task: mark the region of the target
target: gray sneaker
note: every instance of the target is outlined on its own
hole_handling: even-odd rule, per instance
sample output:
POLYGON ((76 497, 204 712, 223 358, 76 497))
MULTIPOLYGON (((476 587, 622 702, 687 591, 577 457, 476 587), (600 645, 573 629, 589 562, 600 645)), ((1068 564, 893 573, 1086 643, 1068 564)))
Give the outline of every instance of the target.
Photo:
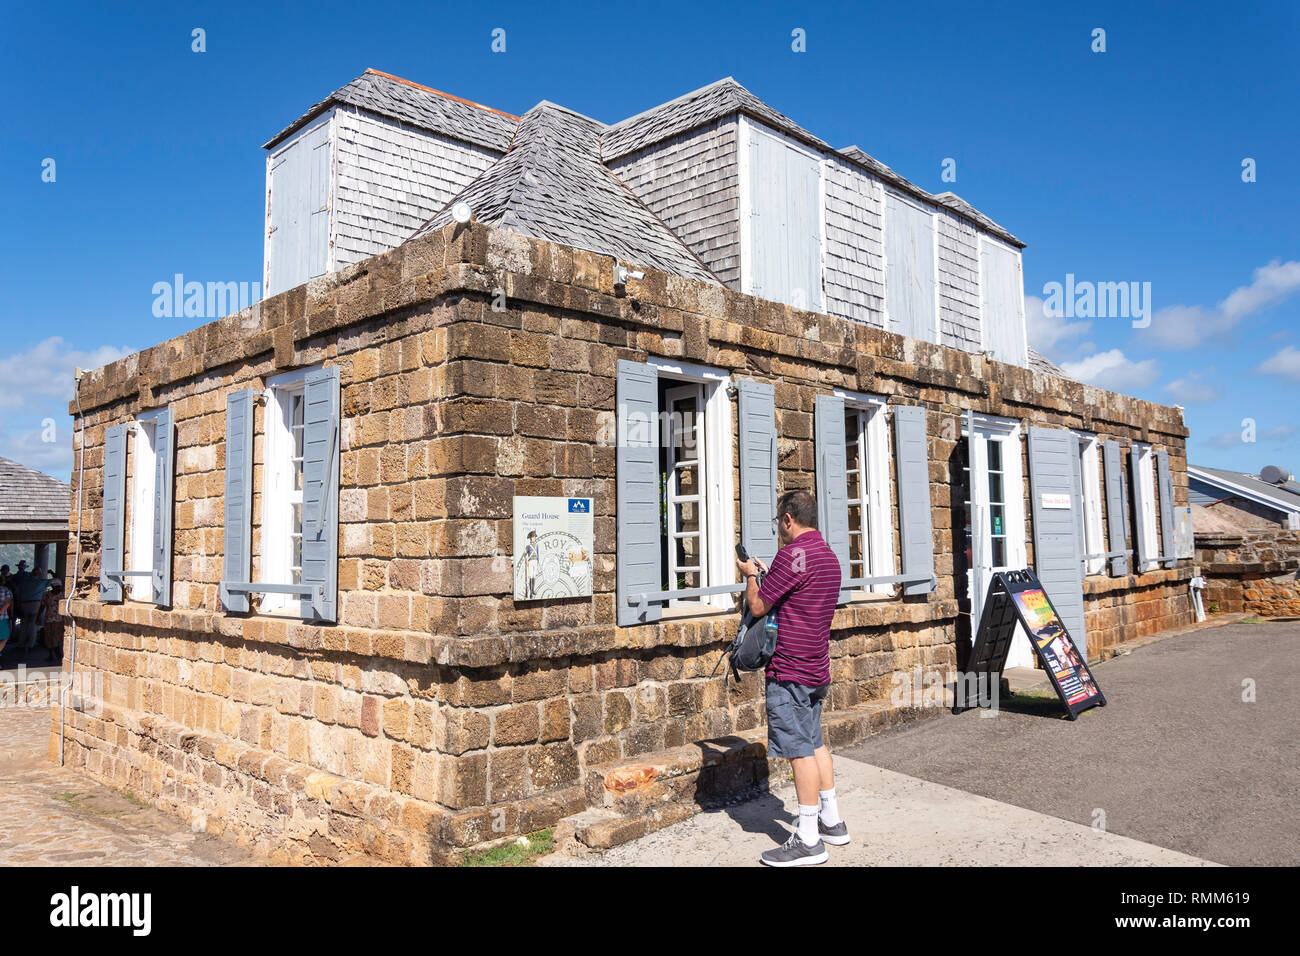
POLYGON ((842 820, 833 826, 828 826, 818 817, 818 824, 819 836, 823 842, 832 845, 841 846, 849 843, 850 839, 846 823, 842 820))
POLYGON ((767 851, 761 855, 760 862, 768 866, 785 867, 819 864, 828 861, 828 854, 823 842, 819 839, 817 843, 810 847, 803 843, 796 830, 780 848, 767 851))

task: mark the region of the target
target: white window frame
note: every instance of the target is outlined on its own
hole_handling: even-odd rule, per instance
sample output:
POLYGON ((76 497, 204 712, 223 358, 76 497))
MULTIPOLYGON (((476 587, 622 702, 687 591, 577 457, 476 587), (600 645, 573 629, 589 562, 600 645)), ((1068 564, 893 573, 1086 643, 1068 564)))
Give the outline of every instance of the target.
POLYGON ((895 189, 883 187, 881 201, 881 238, 882 284, 884 291, 882 306, 884 313, 885 330, 898 334, 897 323, 891 310, 889 291, 889 268, 887 232, 888 228, 888 204, 891 197, 911 206, 930 217, 932 244, 932 277, 933 317, 932 338, 928 340, 933 344, 941 344, 941 301, 939 284, 938 213, 934 208, 927 206, 909 195, 895 189))
MULTIPOLYGON (((1106 553, 1105 533, 1101 511, 1101 496, 1103 491, 1099 450, 1100 443, 1096 435, 1075 431, 1078 444, 1083 515, 1084 555, 1106 553)), ((1100 557, 1084 561, 1086 575, 1099 575, 1105 572, 1106 558, 1100 557)))
MULTIPOLYGON (((700 587, 710 587, 739 582, 734 560, 734 546, 737 539, 735 524, 735 463, 732 452, 732 418, 729 374, 724 370, 652 357, 647 364, 656 369, 658 378, 701 385, 703 394, 702 414, 701 475, 704 499, 701 511, 703 537, 700 587)), ((694 614, 704 611, 732 611, 735 606, 735 595, 725 593, 694 598, 672 599, 665 603, 664 617, 694 614)), ((663 441, 664 429, 660 428, 658 438, 663 441)), ((669 578, 669 586, 675 586, 675 580, 669 578)), ((668 410, 660 409, 661 416, 668 410)))
MULTIPOLYGON (((154 505, 157 459, 156 453, 157 419, 166 409, 158 409, 139 414, 132 426, 130 517, 130 533, 126 568, 132 571, 154 572, 154 505)), ((150 602, 153 598, 152 575, 128 575, 126 591, 130 600, 150 602)))
MULTIPOLYGON (((294 497, 301 505, 301 490, 292 488, 295 466, 293 460, 294 444, 290 421, 293 397, 304 393, 306 375, 314 367, 290 371, 267 380, 263 418, 264 428, 262 478, 262 506, 258 584, 293 584, 292 547, 294 497)), ((307 611, 305 600, 297 596, 277 593, 264 593, 261 598, 258 612, 303 617, 307 611)))
POLYGON ((1156 513, 1153 447, 1149 444, 1134 442, 1130 454, 1138 454, 1138 486, 1135 490, 1137 498, 1135 503, 1138 519, 1142 521, 1148 546, 1153 552, 1150 560, 1138 565, 1135 557, 1135 565, 1139 574, 1157 567, 1159 563, 1156 559, 1161 552, 1161 544, 1156 513))
MULTIPOLYGON (((987 523, 987 541, 976 542, 972 534, 972 553, 966 581, 972 614, 972 640, 980 620, 989 580, 979 580, 975 570, 980 558, 987 558, 987 565, 979 565, 991 574, 999 570, 1013 570, 1027 567, 1027 520, 1025 500, 1025 472, 1023 458, 1023 429, 1020 421, 977 414, 973 418, 975 436, 969 432, 966 416, 962 417, 962 438, 967 441, 968 484, 971 496, 971 509, 982 508, 987 523), (1001 442, 1004 517, 1005 565, 992 565, 992 518, 987 485, 988 443, 1001 442), (984 480, 975 481, 977 468, 984 480)), ((1023 629, 1018 626, 1006 666, 1033 666, 1034 656, 1023 629)), ((964 547, 964 528, 961 537, 955 537, 955 547, 964 547)))
MULTIPOLYGON (((864 550, 866 565, 856 573, 850 564, 850 577, 892 576, 898 574, 893 531, 891 484, 892 462, 886 397, 834 389, 834 394, 844 400, 846 416, 851 413, 856 415, 860 424, 858 437, 860 458, 867 465, 859 474, 857 498, 863 502, 864 529, 867 536, 867 546, 864 550)), ((895 586, 891 584, 872 585, 866 590, 856 589, 850 592, 850 601, 879 596, 893 597, 895 586)))

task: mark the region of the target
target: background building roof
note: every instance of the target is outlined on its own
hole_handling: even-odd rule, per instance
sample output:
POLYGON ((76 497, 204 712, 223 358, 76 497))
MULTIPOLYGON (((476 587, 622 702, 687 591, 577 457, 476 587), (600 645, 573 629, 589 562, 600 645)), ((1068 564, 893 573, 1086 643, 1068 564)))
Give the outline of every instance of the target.
POLYGON ((54 524, 67 525, 70 506, 70 485, 7 458, 0 458, 0 528, 20 530, 25 526, 54 524))

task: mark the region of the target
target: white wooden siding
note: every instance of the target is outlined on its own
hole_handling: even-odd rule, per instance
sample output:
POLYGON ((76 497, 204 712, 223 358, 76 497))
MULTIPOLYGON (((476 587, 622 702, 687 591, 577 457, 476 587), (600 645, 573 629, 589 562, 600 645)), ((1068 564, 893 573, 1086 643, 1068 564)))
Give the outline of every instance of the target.
POLYGON ((780 135, 752 122, 749 131, 750 222, 752 275, 748 284, 752 295, 815 311, 822 310, 821 269, 821 174, 819 158, 780 135))
POLYGON ((1023 366, 1027 363, 1027 350, 1020 254, 999 242, 981 236, 979 243, 981 263, 982 313, 985 347, 993 352, 994 358, 1000 361, 1023 366))
POLYGON ((825 189, 825 246, 823 256, 826 311, 830 314, 884 328, 883 188, 880 182, 846 161, 828 156, 823 166, 825 189))
POLYGON ((736 117, 730 117, 698 128, 663 141, 610 163, 610 167, 626 184, 728 287, 740 288, 739 176, 736 117))
POLYGON ((941 344, 969 351, 980 351, 982 347, 980 325, 980 285, 978 231, 967 221, 936 207, 938 250, 937 271, 941 344))
POLYGON ((495 152, 353 109, 336 109, 336 149, 337 179, 332 232, 334 245, 330 268, 337 269, 396 247, 499 157, 495 152))

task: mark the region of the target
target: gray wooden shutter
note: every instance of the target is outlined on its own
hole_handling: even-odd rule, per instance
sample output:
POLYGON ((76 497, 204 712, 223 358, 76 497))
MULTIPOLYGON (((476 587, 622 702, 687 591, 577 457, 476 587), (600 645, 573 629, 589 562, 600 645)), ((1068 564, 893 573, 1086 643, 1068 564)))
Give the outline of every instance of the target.
MULTIPOLYGON (((850 580, 847 475, 845 436, 845 401, 838 396, 818 395, 815 401, 814 431, 816 462, 816 492, 819 528, 823 538, 836 555, 841 565, 842 581, 850 580)), ((849 588, 842 588, 839 595, 840 604, 849 599, 849 588)))
POLYGON ((171 569, 173 549, 173 523, 175 440, 173 409, 167 408, 155 418, 155 489, 153 505, 153 525, 151 594, 153 603, 162 607, 171 607, 171 569))
POLYGON ((1146 564, 1151 556, 1151 543, 1148 539, 1144 517, 1145 513, 1144 494, 1141 478, 1138 449, 1134 446, 1130 448, 1129 461, 1133 493, 1135 540, 1135 558, 1134 567, 1135 573, 1141 573, 1146 570, 1146 564))
MULTIPOLYGON (((1108 440, 1103 443, 1104 468, 1107 502, 1108 550, 1112 552, 1123 552, 1127 547, 1127 524, 1125 520, 1126 510, 1123 493, 1124 489, 1120 449, 1116 441, 1108 440)), ((1128 573, 1128 559, 1126 554, 1121 553, 1110 560, 1110 573, 1112 577, 1123 576, 1128 573)))
POLYGON ((224 608, 229 611, 245 612, 249 610, 249 595, 245 592, 229 592, 225 585, 232 583, 249 584, 251 577, 251 534, 254 392, 249 388, 227 395, 225 455, 224 536, 223 574, 219 593, 224 608))
POLYGON ((304 382, 302 548, 302 584, 312 590, 303 602, 311 618, 333 622, 337 618, 338 510, 341 425, 339 370, 336 366, 307 372, 304 382))
POLYGON ((621 360, 618 364, 617 397, 616 495, 617 499, 616 530, 617 581, 616 586, 616 616, 618 625, 629 626, 659 620, 662 614, 662 603, 649 603, 642 609, 628 603, 628 596, 638 594, 654 594, 663 590, 661 550, 660 441, 657 370, 647 364, 621 360))
POLYGON ((778 456, 773 385, 741 379, 737 384, 738 398, 741 511, 742 521, 742 542, 749 554, 770 565, 778 549, 777 533, 772 520, 775 516, 778 490, 778 456))
POLYGON ((926 426, 926 410, 920 406, 892 405, 894 431, 901 544, 902 573, 917 576, 928 575, 931 579, 905 584, 903 593, 908 595, 923 594, 934 590, 934 540, 932 526, 928 444, 926 426))
POLYGON ((1086 649, 1086 638, 1080 554, 1075 516, 1074 478, 1070 458, 1077 458, 1077 439, 1070 431, 1032 426, 1028 433, 1035 559, 1035 571, 1055 609, 1081 653, 1086 649), (1044 508, 1044 495, 1064 495, 1071 503, 1070 509, 1044 508))
POLYGON ((1161 529, 1161 553, 1168 557, 1163 563, 1164 568, 1174 568, 1177 563, 1177 550, 1174 543, 1173 489, 1168 452, 1166 448, 1158 448, 1156 452, 1157 476, 1159 484, 1159 510, 1161 529))
POLYGON ((103 494, 101 541, 100 598, 107 602, 120 602, 125 598, 122 578, 116 575, 124 570, 124 529, 126 482, 126 440, 129 426, 117 425, 106 429, 103 474, 104 485, 103 494))

